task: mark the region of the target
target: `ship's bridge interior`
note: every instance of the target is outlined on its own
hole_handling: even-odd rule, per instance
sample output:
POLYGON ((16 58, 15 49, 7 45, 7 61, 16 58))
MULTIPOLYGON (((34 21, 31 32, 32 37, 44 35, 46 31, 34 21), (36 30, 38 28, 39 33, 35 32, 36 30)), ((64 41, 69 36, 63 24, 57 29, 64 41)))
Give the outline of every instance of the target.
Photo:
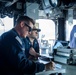
MULTIPOLYGON (((73 53, 71 49, 65 49, 68 44, 70 40, 70 33, 73 27, 76 23, 76 0, 0 0, 0 35, 8 29, 8 27, 12 28, 15 24, 16 20, 18 17, 18 16, 22 15, 26 15, 32 18, 36 21, 36 26, 41 29, 41 32, 39 32, 39 36, 38 36, 40 40, 40 48, 44 50, 43 53, 46 54, 44 53, 51 55, 52 52, 53 54, 53 49, 57 51, 54 54, 54 60, 57 62, 64 64, 71 64, 75 63, 76 65, 76 58, 75 60, 70 62, 70 57, 68 60, 67 57, 71 56, 71 54, 74 56, 72 53, 73 53), (12 19, 12 22, 9 18, 7 21, 9 25, 10 22, 11 26, 6 24, 5 25, 6 20, 3 20, 7 17, 8 17, 12 19), (56 45, 57 46, 60 45, 60 46, 61 47, 57 49, 56 45), (64 50, 63 48, 60 48, 62 47, 65 46, 64 50), (45 39, 45 36, 48 36, 48 38, 46 37, 45 39), (48 23, 46 22, 48 19, 48 23), (45 19, 42 21, 40 20, 45 19), (52 21, 49 21, 50 20, 52 21), (5 26, 6 25, 8 26, 5 26), (50 31, 52 32, 49 32, 50 31), (44 34, 45 33, 47 34, 44 34)), ((66 70, 66 74, 64 75, 76 75, 76 71, 75 73, 76 67, 74 66, 63 65, 63 68, 67 69, 66 70)))
MULTIPOLYGON (((5 18, 7 15, 9 18, 13 18, 14 20, 14 25, 15 23, 15 22, 18 16, 22 15, 26 15, 33 18, 34 20, 41 19, 47 19, 52 20, 55 24, 55 32, 54 30, 55 34, 55 40, 59 39, 57 40, 69 41, 69 37, 68 36, 70 35, 71 28, 72 30, 73 24, 73 20, 75 20, 76 18, 76 1, 74 0, 0 0, 0 18, 5 18), (71 26, 69 30, 67 30, 69 26, 71 26), (68 24, 66 24, 66 21, 68 21, 68 24)), ((43 34, 42 37, 44 36, 43 34)))
POLYGON ((39 14, 39 19, 41 17, 42 18, 46 18, 47 15, 48 18, 55 19, 61 17, 66 17, 68 13, 69 8, 70 9, 73 9, 74 14, 73 12, 73 18, 75 18, 76 13, 75 15, 76 9, 76 1, 74 0, 68 0, 70 1, 66 0, 21 0, 23 1, 19 0, 0 0, 0 14, 2 18, 6 16, 6 15, 10 17, 11 17, 15 14, 27 14, 28 10, 26 10, 30 8, 31 5, 32 7, 31 6, 32 11, 30 12, 35 12, 37 10, 43 13, 43 11, 45 15, 46 13, 46 16, 41 14, 39 14), (36 7, 35 6, 34 8, 32 3, 34 3, 36 7))
MULTIPOLYGON (((0 19, 1 17, 0 22, 3 26, 5 24, 1 22, 4 22, 4 20, 1 21, 1 19, 4 19, 7 15, 9 18, 13 18, 14 22, 13 20, 13 25, 14 25, 16 20, 18 16, 22 15, 26 15, 34 19, 35 20, 42 19, 46 19, 54 21, 51 23, 50 23, 52 27, 46 26, 50 29, 48 31, 51 31, 52 35, 51 35, 47 37, 52 37, 53 33, 54 34, 54 38, 49 39, 49 40, 54 42, 55 44, 56 40, 64 41, 68 41, 70 40, 69 36, 70 38, 70 32, 74 24, 76 24, 76 23, 74 23, 76 19, 76 1, 74 0, 0 0, 0 19), (54 28, 52 33, 51 29, 52 31, 52 29, 50 28, 54 28), (52 23, 54 22, 54 24, 52 23)), ((43 31, 42 33, 42 31, 38 34, 40 35, 39 37, 40 39, 44 39, 45 36, 43 33, 43 32, 47 32, 47 31, 43 31)), ((42 29, 42 24, 37 26, 40 27, 40 25, 42 29)), ((5 28, 4 30, 4 32, 6 28, 4 27, 5 28)), ((38 22, 40 21, 35 21, 38 22)), ((45 30, 47 30, 46 28, 45 30)), ((43 23, 44 25, 44 22, 43 23)), ((48 38, 45 39, 47 41, 46 39, 48 38)))

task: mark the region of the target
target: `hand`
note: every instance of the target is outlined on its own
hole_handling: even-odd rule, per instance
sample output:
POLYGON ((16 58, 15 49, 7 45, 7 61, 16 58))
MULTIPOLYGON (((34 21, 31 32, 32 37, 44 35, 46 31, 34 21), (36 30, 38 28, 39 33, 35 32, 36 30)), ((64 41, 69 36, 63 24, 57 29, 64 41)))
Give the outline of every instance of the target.
POLYGON ((50 62, 45 65, 45 68, 46 72, 48 70, 54 70, 55 66, 55 63, 52 61, 50 62))
POLYGON ((30 55, 28 59, 33 60, 38 60, 39 55, 40 57, 39 53, 36 53, 35 56, 30 55))
POLYGON ((36 52, 35 57, 37 58, 41 56, 40 54, 36 52))

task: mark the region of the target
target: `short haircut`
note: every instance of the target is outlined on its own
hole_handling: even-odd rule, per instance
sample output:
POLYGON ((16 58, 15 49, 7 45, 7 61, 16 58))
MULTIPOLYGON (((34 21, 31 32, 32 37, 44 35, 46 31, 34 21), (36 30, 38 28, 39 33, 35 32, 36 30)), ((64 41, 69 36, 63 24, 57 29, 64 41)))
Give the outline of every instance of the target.
POLYGON ((32 18, 31 18, 27 16, 19 16, 16 22, 16 24, 18 24, 22 21, 25 21, 28 25, 31 21, 32 22, 34 26, 35 22, 32 18))

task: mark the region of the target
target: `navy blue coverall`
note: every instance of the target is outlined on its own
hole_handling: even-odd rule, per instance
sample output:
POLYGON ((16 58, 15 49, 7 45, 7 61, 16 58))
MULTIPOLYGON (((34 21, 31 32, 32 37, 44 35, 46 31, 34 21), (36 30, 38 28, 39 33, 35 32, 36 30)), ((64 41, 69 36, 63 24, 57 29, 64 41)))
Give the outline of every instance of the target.
POLYGON ((25 53, 27 58, 28 58, 30 54, 29 53, 30 48, 33 47, 36 52, 39 53, 39 44, 37 40, 38 39, 34 39, 33 46, 31 43, 30 39, 27 37, 23 39, 25 44, 25 50, 26 48, 25 53))
POLYGON ((0 75, 25 75, 23 74, 27 75, 25 74, 30 75, 32 75, 36 73, 36 72, 43 71, 45 67, 45 65, 41 63, 36 63, 27 59, 25 53, 24 55, 25 45, 22 39, 14 29, 11 29, 11 30, 2 34, 0 38, 0 75))

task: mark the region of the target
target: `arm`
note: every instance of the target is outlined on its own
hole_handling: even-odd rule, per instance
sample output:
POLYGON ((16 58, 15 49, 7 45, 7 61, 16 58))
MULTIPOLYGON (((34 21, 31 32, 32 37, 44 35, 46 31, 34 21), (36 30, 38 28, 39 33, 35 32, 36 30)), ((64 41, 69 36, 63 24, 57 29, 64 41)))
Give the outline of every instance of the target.
POLYGON ((0 51, 3 51, 0 53, 4 59, 4 61, 3 60, 2 58, 1 63, 2 61, 5 62, 4 66, 5 64, 5 68, 6 67, 11 70, 13 70, 23 73, 28 74, 32 74, 37 72, 42 71, 45 69, 45 65, 41 63, 36 63, 27 59, 24 54, 22 48, 21 44, 16 40, 17 39, 5 37, 3 40, 3 37, 0 41, 0 51), (7 38, 9 39, 6 39, 7 38), (4 54, 1 54, 2 53, 4 54))
POLYGON ((32 56, 39 57, 40 56, 39 53, 36 52, 32 46, 29 51, 29 54, 34 55, 32 56))

